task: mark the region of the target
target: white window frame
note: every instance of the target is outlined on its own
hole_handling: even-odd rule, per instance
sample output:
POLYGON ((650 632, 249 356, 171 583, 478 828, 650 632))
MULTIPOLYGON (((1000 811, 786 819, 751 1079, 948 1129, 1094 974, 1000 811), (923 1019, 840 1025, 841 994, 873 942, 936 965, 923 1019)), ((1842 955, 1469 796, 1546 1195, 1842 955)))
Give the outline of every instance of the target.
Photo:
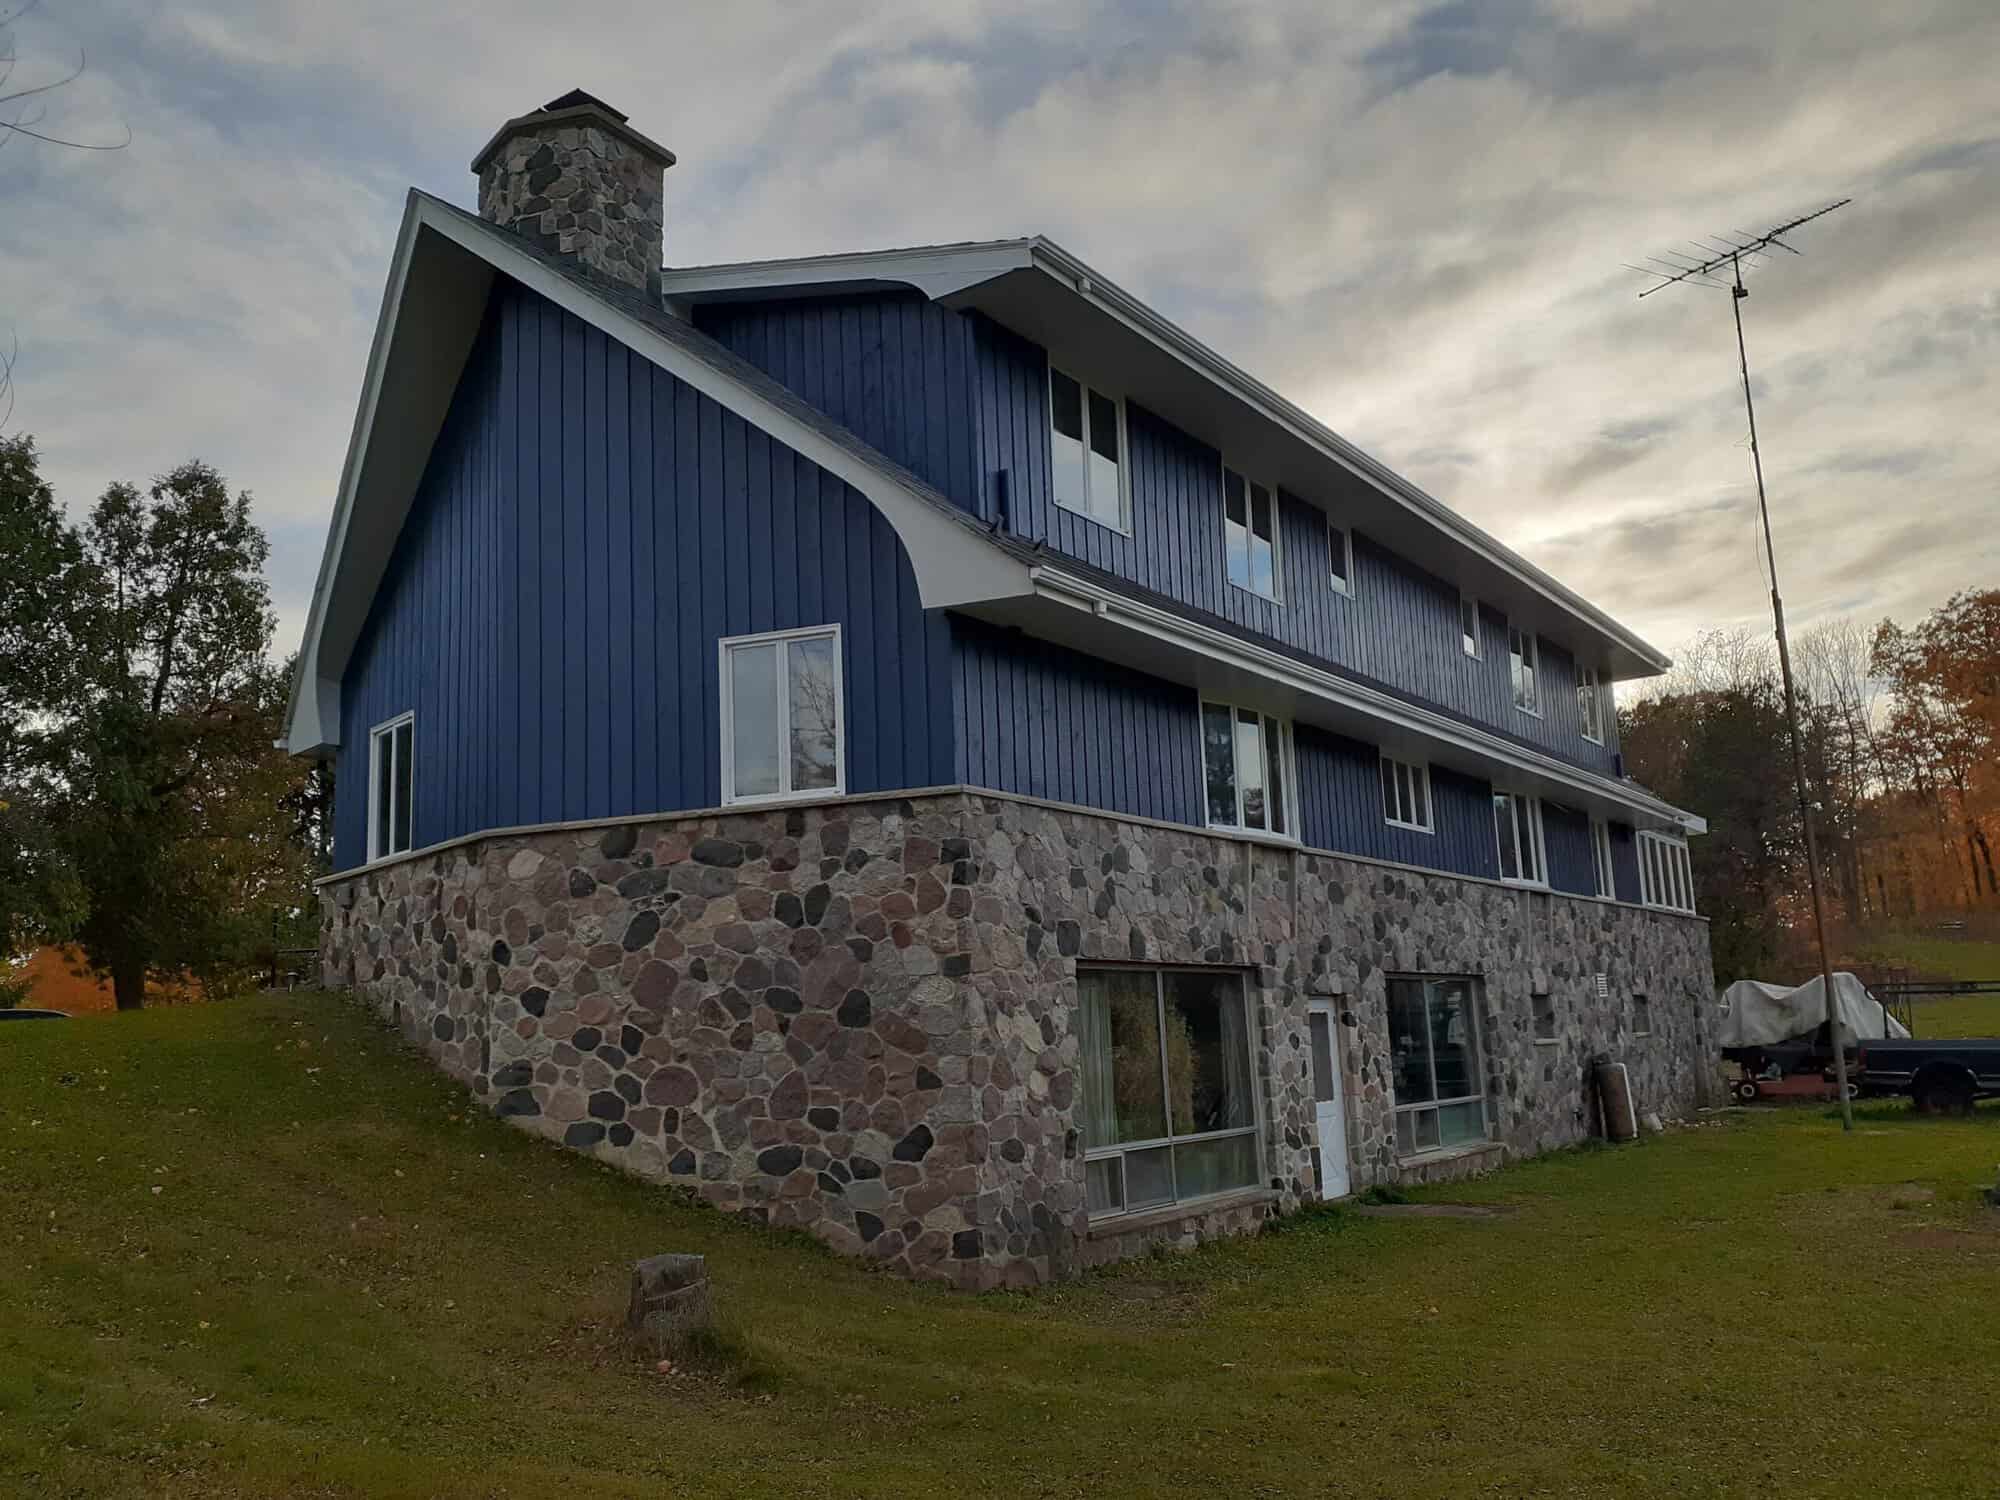
POLYGON ((1597 815, 1590 815, 1590 834, 1592 847, 1595 894, 1598 899, 1611 900, 1616 899, 1615 869, 1612 862, 1612 851, 1607 820, 1597 815))
POLYGON ((1481 639, 1479 606, 1476 597, 1461 592, 1459 596, 1459 608, 1462 654, 1471 660, 1483 660, 1483 644, 1481 639), (1471 629, 1467 632, 1466 623, 1470 615, 1471 629))
MULTIPOLYGON (((1354 569, 1353 536, 1351 527, 1335 527, 1330 515, 1323 513, 1323 519, 1326 526, 1330 584, 1334 592, 1348 598, 1354 597, 1354 569), (1333 536, 1337 529, 1341 537, 1344 556, 1342 573, 1337 575, 1332 574, 1333 536)), ((1275 513, 1277 492, 1274 487, 1274 528, 1276 520, 1275 513)))
POLYGON ((1696 913, 1689 846, 1684 840, 1653 831, 1641 831, 1636 835, 1642 903, 1649 907, 1692 915, 1696 913))
MULTIPOLYGON (((842 626, 836 623, 727 637, 718 640, 722 801, 726 805, 767 804, 846 795, 847 731, 842 626), (769 645, 783 646, 795 640, 827 637, 833 644, 835 728, 835 778, 833 787, 787 790, 791 777, 789 744, 781 744, 778 758, 779 792, 737 795, 734 788, 734 708, 730 656, 733 649, 769 645)), ((779 725, 781 734, 790 735, 790 676, 785 650, 779 650, 779 725)))
POLYGON ((1254 477, 1248 469, 1234 467, 1225 457, 1220 466, 1221 486, 1219 497, 1223 514, 1222 539, 1224 543, 1224 579, 1229 586, 1279 606, 1284 603, 1284 551, 1282 533, 1282 501, 1279 487, 1254 477), (1253 486, 1264 488, 1271 496, 1272 593, 1266 594, 1256 588, 1254 582, 1238 583, 1228 576, 1228 478, 1233 473, 1244 482, 1246 514, 1246 531, 1254 541, 1254 513, 1251 490, 1253 486))
POLYGON ((1599 672, 1595 668, 1579 666, 1577 687, 1582 738, 1598 745, 1604 744, 1603 687, 1599 672))
MULTIPOLYGON (((413 769, 410 778, 411 795, 407 830, 409 841, 403 848, 381 848, 379 836, 381 783, 379 770, 382 747, 386 744, 391 758, 390 783, 392 793, 397 780, 394 758, 394 732, 406 725, 411 728, 409 751, 412 763, 415 757, 414 730, 415 710, 407 710, 370 728, 369 733, 367 820, 367 862, 372 863, 407 853, 414 847, 415 814, 415 780, 413 769)), ((391 812, 391 843, 393 839, 394 819, 391 812)))
POLYGON ((1298 815, 1299 804, 1292 721, 1247 704, 1216 696, 1197 694, 1197 717, 1199 794, 1203 818, 1212 831, 1291 844, 1300 842, 1298 815), (1244 820, 1244 785, 1236 760, 1238 715, 1246 712, 1259 716, 1260 742, 1265 746, 1268 763, 1270 738, 1274 728, 1277 734, 1278 769, 1283 781, 1278 811, 1285 822, 1285 832, 1247 826, 1244 820), (1210 707, 1227 709, 1231 717, 1231 750, 1236 824, 1215 823, 1210 817, 1207 770, 1206 711, 1210 707))
POLYGON ((1541 800, 1538 796, 1494 788, 1493 821, 1496 844, 1496 862, 1500 867, 1500 879, 1504 884, 1545 890, 1549 884, 1541 800), (1530 836, 1536 874, 1532 879, 1520 873, 1520 866, 1517 858, 1517 873, 1509 876, 1500 857, 1502 846, 1499 838, 1500 800, 1509 800, 1509 815, 1513 817, 1517 851, 1524 846, 1520 836, 1524 827, 1524 817, 1516 810, 1525 808, 1525 830, 1530 836))
MULTIPOLYGON (((1088 1212, 1092 1223, 1114 1220, 1129 1214, 1146 1214, 1244 1191, 1243 1187, 1226 1187, 1214 1193, 1181 1196, 1178 1164, 1173 1148, 1223 1139, 1251 1137, 1257 1162, 1255 1182, 1263 1180, 1263 1112, 1256 1051, 1256 1001, 1243 973, 1234 973, 1244 1012, 1252 1124, 1178 1136, 1173 1132, 1169 1113, 1168 1135, 1144 1140, 1110 1143, 1083 1142, 1085 1162, 1117 1161, 1119 1177, 1119 1207, 1088 1212), (1168 1203, 1151 1203, 1132 1209, 1126 1189, 1124 1158, 1130 1152, 1150 1150, 1166 1146, 1174 1197, 1168 1203)), ((1167 1037, 1164 997, 1166 976, 1172 973, 1191 973, 1211 978, 1216 971, 1188 965, 1140 966, 1138 972, 1151 974, 1154 980, 1158 1038, 1167 1037)), ((1106 965, 1083 965, 1079 975, 1105 971, 1106 965)), ((1167 1080, 1167 1060, 1163 1045, 1161 1063, 1163 1091, 1167 1080)))
POLYGON ((1427 763, 1409 762, 1381 753, 1379 769, 1383 792, 1384 823, 1389 826, 1430 834, 1435 832, 1435 816, 1429 767, 1427 763), (1404 811, 1404 795, 1405 777, 1411 790, 1410 800, 1415 801, 1415 788, 1421 784, 1422 821, 1392 815, 1390 805, 1393 799, 1397 813, 1404 811))
POLYGON ((1045 361, 1047 367, 1045 411, 1052 443, 1056 434, 1054 424, 1054 376, 1060 375, 1077 385, 1081 393, 1082 444, 1084 455, 1083 475, 1087 498, 1090 484, 1091 427, 1090 400, 1093 393, 1112 404, 1116 413, 1119 452, 1117 522, 1109 522, 1087 510, 1068 504, 1058 497, 1052 475, 1050 494, 1052 502, 1067 513, 1123 535, 1131 535, 1130 451, 1126 402, 1122 396, 1113 396, 1051 361, 1045 361))
POLYGON ((1532 630, 1517 626, 1509 620, 1509 661, 1510 693, 1515 709, 1538 718, 1542 717, 1543 685, 1539 659, 1538 635, 1532 630), (1515 667, 1517 661, 1525 663, 1533 686, 1532 694, 1524 702, 1522 692, 1522 677, 1515 667), (1521 649, 1516 649, 1516 641, 1521 642, 1521 649))
POLYGON ((1405 1102, 1397 1097, 1392 1076, 1390 1082, 1394 1134, 1392 1144, 1399 1161, 1409 1162, 1445 1152, 1465 1149, 1468 1144, 1428 1146, 1413 1143, 1413 1150, 1405 1154, 1402 1144, 1402 1120, 1411 1119, 1411 1133, 1414 1138, 1416 1118, 1426 1113, 1436 1116, 1443 1108, 1478 1103, 1482 1125, 1479 1141, 1492 1141, 1496 1122, 1496 1107, 1490 1101, 1484 1085, 1484 1028, 1478 1015, 1484 1000, 1484 985, 1477 977, 1414 973, 1397 973, 1387 976, 1388 983, 1446 984, 1465 983, 1468 1002, 1464 1017, 1471 1039, 1472 1077, 1477 1085, 1475 1093, 1445 1098, 1437 1097, 1435 1038, 1426 1032, 1426 1063, 1432 1082, 1431 1099, 1405 1102))

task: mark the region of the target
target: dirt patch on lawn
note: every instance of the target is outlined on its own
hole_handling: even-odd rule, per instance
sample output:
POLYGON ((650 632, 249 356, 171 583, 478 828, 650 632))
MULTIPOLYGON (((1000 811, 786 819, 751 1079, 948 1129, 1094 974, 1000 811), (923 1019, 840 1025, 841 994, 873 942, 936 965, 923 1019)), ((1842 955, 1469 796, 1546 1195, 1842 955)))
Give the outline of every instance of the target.
POLYGON ((1995 1221, 1976 1228, 1929 1227, 1907 1231, 1898 1237, 1898 1244, 1907 1248, 1993 1255, 2000 1255, 2000 1215, 1995 1221))

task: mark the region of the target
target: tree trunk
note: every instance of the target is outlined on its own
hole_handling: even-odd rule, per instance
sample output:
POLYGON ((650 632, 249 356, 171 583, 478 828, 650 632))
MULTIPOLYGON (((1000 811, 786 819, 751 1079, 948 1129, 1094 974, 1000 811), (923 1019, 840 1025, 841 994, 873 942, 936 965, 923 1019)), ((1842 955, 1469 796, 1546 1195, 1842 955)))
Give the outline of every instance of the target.
POLYGON ((121 962, 113 965, 112 976, 116 1008, 120 1011, 137 1010, 143 1007, 145 996, 146 968, 144 963, 121 962))

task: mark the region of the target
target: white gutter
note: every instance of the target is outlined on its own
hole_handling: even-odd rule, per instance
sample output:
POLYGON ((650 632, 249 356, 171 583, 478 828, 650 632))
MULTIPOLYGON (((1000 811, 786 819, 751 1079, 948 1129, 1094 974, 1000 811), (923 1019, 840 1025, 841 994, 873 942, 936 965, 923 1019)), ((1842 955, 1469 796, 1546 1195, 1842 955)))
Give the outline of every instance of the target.
POLYGON ((1705 820, 1613 778, 1596 774, 1361 683, 1310 666, 1288 656, 1114 592, 1053 566, 1034 567, 1030 577, 1039 595, 1228 667, 1276 682, 1295 691, 1390 724, 1409 733, 1595 798, 1613 803, 1688 834, 1706 833, 1705 820))

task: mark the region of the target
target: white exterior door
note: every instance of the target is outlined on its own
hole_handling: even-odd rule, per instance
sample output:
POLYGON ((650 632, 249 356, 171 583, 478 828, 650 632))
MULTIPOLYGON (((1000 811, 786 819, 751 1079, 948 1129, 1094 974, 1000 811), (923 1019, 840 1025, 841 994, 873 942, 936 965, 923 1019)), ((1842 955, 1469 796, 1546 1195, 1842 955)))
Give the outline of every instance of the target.
POLYGON ((1315 1177, 1322 1200, 1346 1196, 1351 1190, 1341 1072, 1338 1049, 1337 1016, 1332 1002, 1311 1001, 1308 1010, 1309 1046, 1317 1135, 1314 1157, 1315 1177))

